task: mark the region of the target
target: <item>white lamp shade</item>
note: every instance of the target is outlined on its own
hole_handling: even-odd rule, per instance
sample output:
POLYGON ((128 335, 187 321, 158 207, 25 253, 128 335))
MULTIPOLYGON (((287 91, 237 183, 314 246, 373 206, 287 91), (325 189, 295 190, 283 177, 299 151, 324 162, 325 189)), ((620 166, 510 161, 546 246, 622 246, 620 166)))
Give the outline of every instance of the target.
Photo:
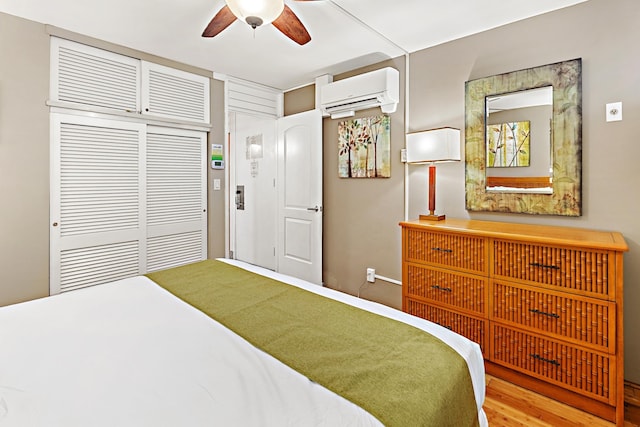
POLYGON ((461 158, 460 135, 460 130, 452 128, 447 127, 436 129, 412 133, 406 135, 406 147, 407 163, 426 163, 450 161, 459 161, 461 158))
POLYGON ((257 17, 263 20, 262 25, 266 25, 278 18, 284 9, 284 0, 226 0, 226 3, 234 15, 239 19, 246 22, 248 17, 257 17))

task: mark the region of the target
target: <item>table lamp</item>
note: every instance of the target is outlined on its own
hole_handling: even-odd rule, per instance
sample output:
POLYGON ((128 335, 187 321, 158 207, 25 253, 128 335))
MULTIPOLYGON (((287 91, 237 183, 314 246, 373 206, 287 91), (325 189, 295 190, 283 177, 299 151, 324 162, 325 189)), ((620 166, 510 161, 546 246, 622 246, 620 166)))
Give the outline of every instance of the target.
POLYGON ((412 164, 429 164, 429 215, 419 215, 419 219, 430 220, 441 220, 445 219, 445 215, 439 215, 435 213, 436 177, 436 172, 435 163, 442 162, 459 161, 461 153, 460 146, 460 130, 448 127, 435 129, 406 134, 406 149, 407 163, 412 164))

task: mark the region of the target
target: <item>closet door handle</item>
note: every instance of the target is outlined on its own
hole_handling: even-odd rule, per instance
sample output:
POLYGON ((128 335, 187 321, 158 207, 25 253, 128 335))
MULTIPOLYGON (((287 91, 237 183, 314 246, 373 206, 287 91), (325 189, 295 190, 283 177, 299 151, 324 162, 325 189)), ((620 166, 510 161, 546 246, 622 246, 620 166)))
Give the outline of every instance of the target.
POLYGON ((322 208, 318 206, 314 206, 316 207, 311 207, 307 208, 307 211, 313 211, 317 212, 322 210, 322 208))

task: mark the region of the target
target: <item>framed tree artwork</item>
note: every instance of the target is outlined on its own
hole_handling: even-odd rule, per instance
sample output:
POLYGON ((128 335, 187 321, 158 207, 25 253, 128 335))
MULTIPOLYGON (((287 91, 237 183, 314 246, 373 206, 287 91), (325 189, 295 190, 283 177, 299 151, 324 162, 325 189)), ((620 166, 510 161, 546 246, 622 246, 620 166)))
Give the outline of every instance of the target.
POLYGON ((391 176, 390 159, 390 117, 386 115, 375 116, 342 121, 338 123, 338 134, 339 153, 338 172, 340 178, 387 178, 391 176))

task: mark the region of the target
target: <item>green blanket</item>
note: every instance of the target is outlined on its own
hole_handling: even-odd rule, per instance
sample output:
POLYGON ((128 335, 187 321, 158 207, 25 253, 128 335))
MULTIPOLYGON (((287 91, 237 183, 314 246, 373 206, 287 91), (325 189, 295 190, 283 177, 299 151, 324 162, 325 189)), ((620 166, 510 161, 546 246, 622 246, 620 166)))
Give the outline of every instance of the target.
POLYGON ((176 296, 202 311, 251 343, 307 377, 365 409, 387 426, 478 426, 478 417, 470 375, 465 361, 455 351, 438 339, 413 327, 238 268, 219 261, 209 260, 146 275, 176 296))

